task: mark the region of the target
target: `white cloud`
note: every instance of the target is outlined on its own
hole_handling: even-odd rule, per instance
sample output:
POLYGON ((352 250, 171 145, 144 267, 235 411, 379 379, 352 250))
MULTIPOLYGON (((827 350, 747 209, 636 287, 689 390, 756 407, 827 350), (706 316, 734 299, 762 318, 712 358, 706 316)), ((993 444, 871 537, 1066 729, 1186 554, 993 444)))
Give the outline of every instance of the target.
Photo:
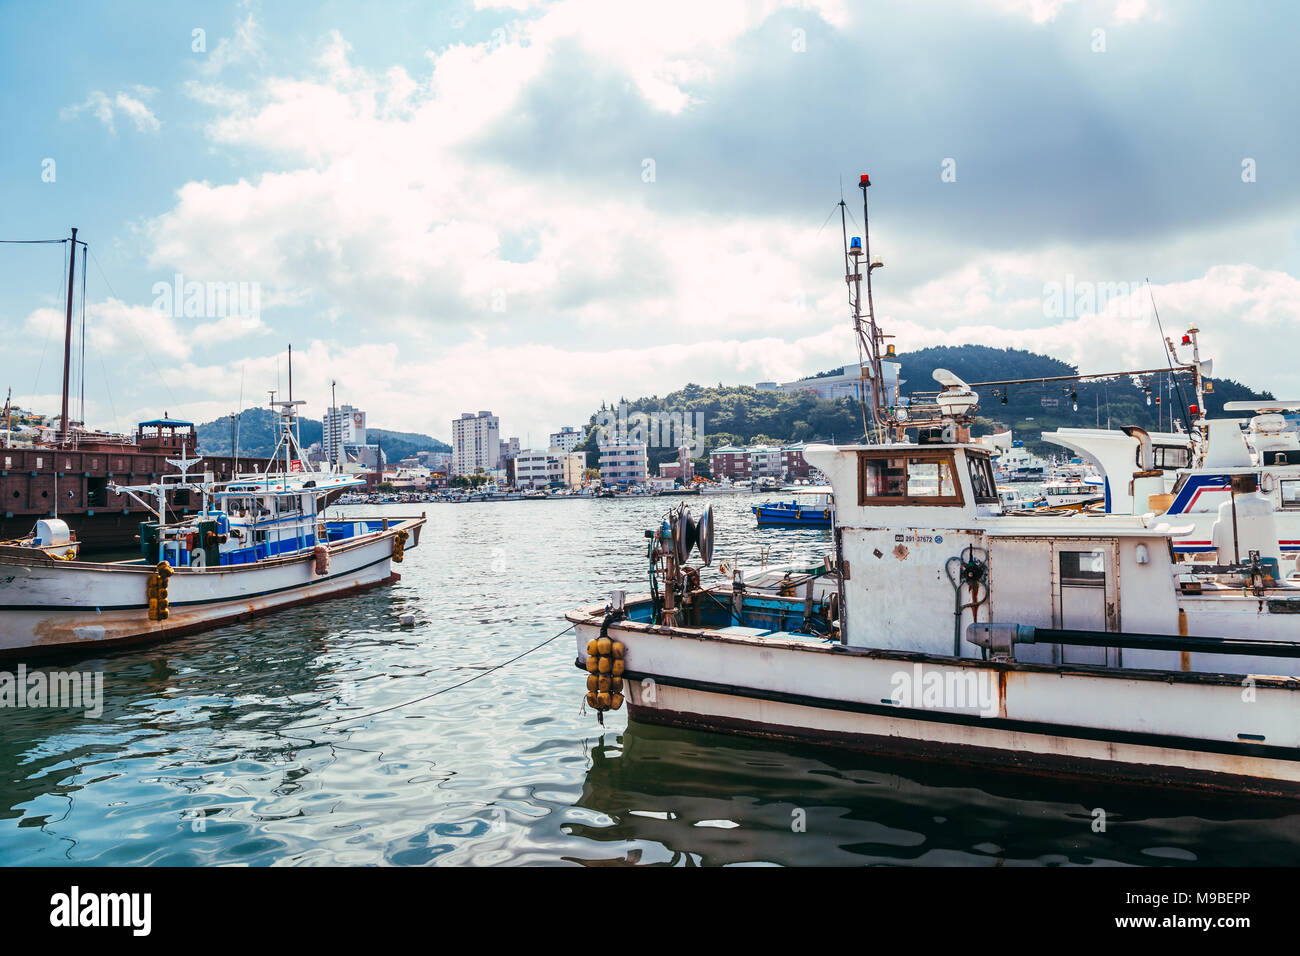
POLYGON ((220 73, 228 67, 254 60, 260 60, 262 55, 262 36, 261 27, 253 11, 250 10, 242 19, 237 22, 232 36, 219 38, 215 46, 200 64, 201 71, 208 75, 213 76, 220 73))
MULTIPOLYGON (((190 96, 215 110, 206 134, 216 148, 243 154, 264 171, 228 183, 188 182, 171 209, 147 223, 151 266, 261 283, 264 307, 305 306, 330 324, 314 326, 295 377, 305 395, 324 397, 334 376, 378 424, 446 435, 449 419, 465 409, 494 408, 510 433, 542 432, 584 418, 602 398, 666 392, 687 382, 786 380, 853 360, 836 233, 758 211, 740 215, 672 202, 671 186, 681 167, 659 169, 660 182, 643 183, 641 161, 655 145, 629 144, 623 183, 591 181, 482 149, 484 138, 530 118, 528 93, 543 87, 559 55, 601 70, 602 96, 670 123, 687 116, 732 64, 738 40, 753 32, 779 5, 676 4, 663 9, 573 0, 537 10, 528 5, 496 38, 428 53, 428 70, 359 68, 343 35, 330 34, 311 69, 237 90, 213 79, 189 84, 190 96)), ((1043 284, 1070 274, 1092 281, 1141 279, 1124 269, 1154 252, 1150 236, 1120 245, 994 251, 949 245, 944 235, 912 236, 896 226, 875 248, 891 253, 875 301, 901 349, 972 340, 1052 352, 1096 371, 1160 355, 1156 334, 1110 309, 1058 321, 1044 314, 1043 284)), ((1195 295, 1222 306, 1224 318, 1296 324, 1285 272, 1235 265, 1155 288, 1170 321, 1197 315, 1195 295)), ((1221 373, 1244 379, 1292 375, 1274 349, 1236 341, 1202 320, 1221 373)), ((1207 254, 1245 247, 1221 233, 1188 250, 1184 236, 1170 236, 1159 255, 1207 270, 1207 254)), ((253 393, 274 376, 275 355, 204 370, 226 388, 242 368, 253 393)), ((232 328, 216 325, 190 333, 183 358, 226 340, 232 328)), ((1038 22, 1051 21, 1063 5, 1045 0, 999 7, 1038 22)), ((836 27, 848 19, 842 6, 801 7, 836 27)), ((1123 16, 1151 9, 1128 3, 1123 16)))
POLYGON ((84 112, 88 112, 101 122, 112 134, 116 135, 115 118, 119 115, 125 118, 140 132, 157 132, 162 125, 145 102, 157 92, 154 88, 135 86, 129 91, 119 91, 111 96, 99 90, 91 91, 86 100, 79 104, 63 108, 59 116, 65 120, 73 119, 84 112))

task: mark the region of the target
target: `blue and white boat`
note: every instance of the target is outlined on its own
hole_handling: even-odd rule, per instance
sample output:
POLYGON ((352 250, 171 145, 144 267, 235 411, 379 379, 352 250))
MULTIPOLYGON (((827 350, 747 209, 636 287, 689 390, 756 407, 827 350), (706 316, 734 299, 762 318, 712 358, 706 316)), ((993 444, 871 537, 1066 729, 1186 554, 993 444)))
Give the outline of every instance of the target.
POLYGON ((0 547, 0 656, 25 656, 98 650, 105 646, 170 638, 290 606, 313 602, 396 581, 400 577, 391 569, 417 541, 426 518, 395 519, 372 518, 325 519, 324 508, 337 493, 365 484, 357 476, 314 470, 307 464, 296 437, 295 402, 275 402, 280 411, 280 444, 271 460, 279 464, 282 449, 284 471, 241 476, 220 484, 208 473, 193 478, 188 470, 200 460, 183 457, 173 462, 181 471, 148 485, 113 487, 148 507, 156 520, 141 522, 139 558, 106 562, 55 559, 33 548, 0 547), (198 493, 202 506, 182 521, 166 522, 168 492, 198 493))
POLYGON ((791 493, 797 497, 787 502, 770 502, 751 507, 759 526, 773 526, 832 527, 834 519, 834 499, 829 487, 814 487, 806 489, 793 489, 791 493))

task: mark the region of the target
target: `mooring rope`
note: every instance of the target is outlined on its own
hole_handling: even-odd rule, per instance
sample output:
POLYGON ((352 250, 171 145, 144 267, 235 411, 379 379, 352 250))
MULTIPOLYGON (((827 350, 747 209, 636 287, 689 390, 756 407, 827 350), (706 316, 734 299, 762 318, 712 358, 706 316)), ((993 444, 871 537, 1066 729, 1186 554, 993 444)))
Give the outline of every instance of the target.
POLYGON ((413 705, 430 699, 468 684, 503 668, 548 645, 573 629, 577 625, 571 625, 541 643, 522 652, 514 657, 493 666, 465 680, 419 697, 363 714, 340 717, 333 720, 286 728, 275 733, 288 734, 295 731, 330 726, 345 722, 364 719, 413 705))

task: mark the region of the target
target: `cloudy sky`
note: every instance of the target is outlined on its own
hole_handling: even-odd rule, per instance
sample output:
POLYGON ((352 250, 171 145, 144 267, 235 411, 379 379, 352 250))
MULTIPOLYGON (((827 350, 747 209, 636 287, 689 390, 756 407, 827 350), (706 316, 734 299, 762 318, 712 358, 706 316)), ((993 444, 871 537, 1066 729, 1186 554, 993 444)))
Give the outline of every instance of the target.
MULTIPOLYGON (((206 421, 286 386, 285 346, 294 345, 294 391, 318 415, 336 379, 340 400, 367 408, 371 424, 449 436, 449 420, 463 410, 495 410, 505 432, 537 445, 557 426, 583 422, 601 399, 668 392, 682 385, 785 380, 852 361, 836 206, 842 185, 859 226, 858 173, 870 172, 877 311, 901 348, 972 341, 1047 351, 1093 372, 1163 362, 1143 282, 1148 277, 1167 332, 1198 324, 1217 373, 1300 398, 1300 79, 1293 54, 1300 14, 1290 5, 1117 0, 993 0, 983 3, 524 1, 409 3, 100 4, 80 9, 0 3, 0 239, 60 238, 75 224, 89 244, 85 389, 88 421, 119 429, 165 411, 206 421), (233 283, 247 294, 248 315, 166 301, 179 276, 203 290, 233 283)), ((0 245, 0 304, 4 381, 21 403, 56 412, 61 358, 63 246, 0 245)))

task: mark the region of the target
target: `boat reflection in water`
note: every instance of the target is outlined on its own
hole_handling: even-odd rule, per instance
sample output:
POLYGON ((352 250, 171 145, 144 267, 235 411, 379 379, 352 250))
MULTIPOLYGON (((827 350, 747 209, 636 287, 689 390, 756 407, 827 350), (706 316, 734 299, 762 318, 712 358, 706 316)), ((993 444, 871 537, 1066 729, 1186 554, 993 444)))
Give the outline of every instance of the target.
POLYGON ((576 804, 594 813, 593 823, 566 823, 566 831, 608 848, 608 854, 592 850, 570 860, 591 865, 1049 865, 1300 865, 1300 818, 1293 805, 1208 797, 1174 797, 1137 788, 1024 779, 912 761, 890 762, 851 752, 632 723, 622 734, 610 732, 593 739, 592 764, 576 804))

